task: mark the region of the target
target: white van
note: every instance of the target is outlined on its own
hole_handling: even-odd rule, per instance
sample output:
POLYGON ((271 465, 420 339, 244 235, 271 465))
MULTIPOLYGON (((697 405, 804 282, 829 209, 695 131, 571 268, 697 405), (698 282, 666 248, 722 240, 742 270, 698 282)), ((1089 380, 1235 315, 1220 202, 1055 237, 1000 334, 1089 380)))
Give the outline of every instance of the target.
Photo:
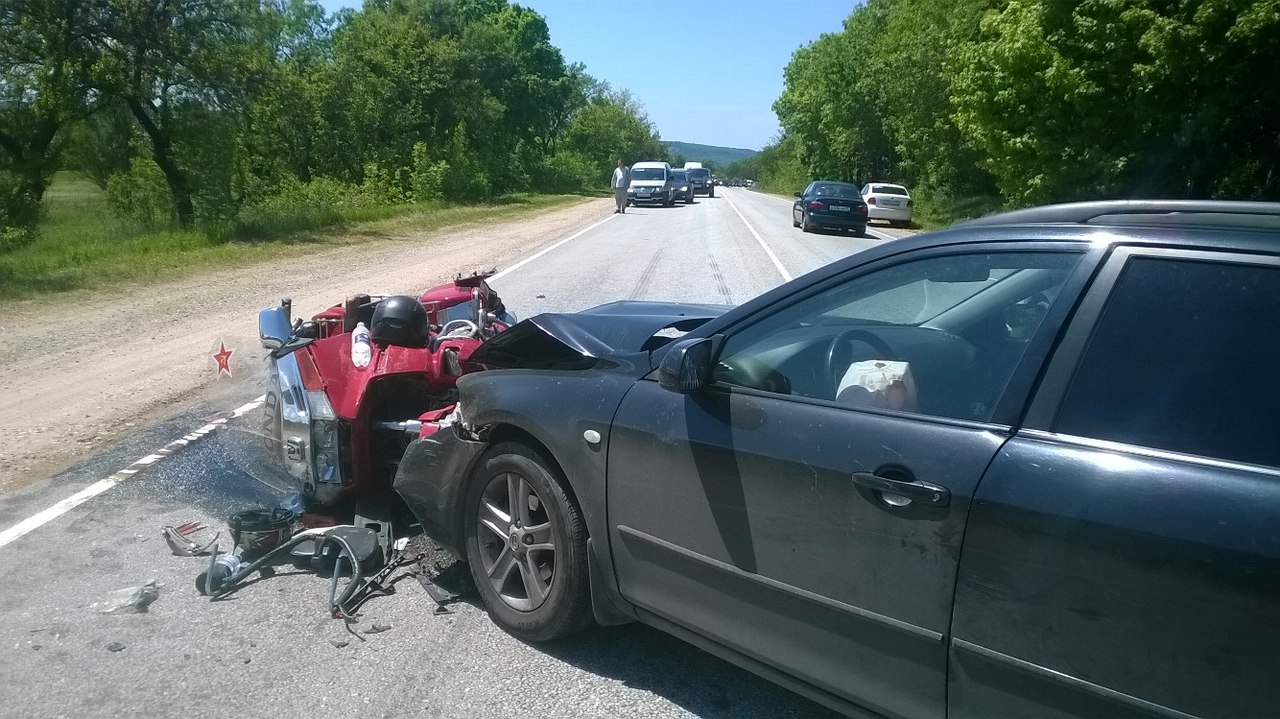
POLYGON ((630 181, 628 189, 628 204, 651 203, 659 203, 669 207, 675 204, 675 191, 670 163, 665 162, 637 162, 630 168, 630 181))

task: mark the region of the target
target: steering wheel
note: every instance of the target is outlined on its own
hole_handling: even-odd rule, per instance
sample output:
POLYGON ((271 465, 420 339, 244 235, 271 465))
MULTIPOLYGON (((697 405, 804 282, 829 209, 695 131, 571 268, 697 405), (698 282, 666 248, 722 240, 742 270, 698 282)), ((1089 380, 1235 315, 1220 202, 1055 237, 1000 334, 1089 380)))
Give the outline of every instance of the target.
POLYGON ((885 340, 872 332, 864 329, 852 329, 838 334, 831 340, 826 353, 826 376, 830 382, 830 398, 835 399, 838 393, 840 382, 853 360, 853 355, 850 345, 855 340, 863 342, 881 354, 877 359, 892 361, 900 361, 900 356, 885 340))

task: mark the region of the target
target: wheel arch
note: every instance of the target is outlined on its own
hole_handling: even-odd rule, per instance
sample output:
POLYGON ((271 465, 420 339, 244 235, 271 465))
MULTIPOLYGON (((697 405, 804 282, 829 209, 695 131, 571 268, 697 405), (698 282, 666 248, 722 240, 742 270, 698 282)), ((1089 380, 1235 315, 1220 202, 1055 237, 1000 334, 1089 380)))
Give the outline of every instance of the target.
MULTIPOLYGON (((577 486, 573 475, 556 456, 550 445, 527 428, 508 421, 498 421, 483 428, 487 450, 504 442, 517 442, 533 450, 564 483, 564 489, 583 513, 587 530, 589 582, 592 610, 597 623, 603 626, 617 625, 636 621, 634 610, 620 595, 617 589, 607 531, 602 531, 603 523, 592 520, 590 508, 583 501, 582 488, 577 486)), ((467 520, 465 502, 460 499, 467 494, 464 487, 455 512, 456 526, 461 530, 467 520)), ((466 480, 468 486, 484 453, 467 469, 466 480)))

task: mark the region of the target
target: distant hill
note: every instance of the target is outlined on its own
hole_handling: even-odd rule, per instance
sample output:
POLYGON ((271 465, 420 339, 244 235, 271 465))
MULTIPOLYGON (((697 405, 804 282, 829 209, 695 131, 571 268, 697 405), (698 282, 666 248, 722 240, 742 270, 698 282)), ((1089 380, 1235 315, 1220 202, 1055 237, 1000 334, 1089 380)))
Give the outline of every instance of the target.
POLYGON ((709 163, 715 168, 723 168, 736 161, 756 155, 758 151, 749 149, 725 147, 670 141, 666 141, 666 145, 671 152, 679 154, 687 160, 698 161, 709 163))

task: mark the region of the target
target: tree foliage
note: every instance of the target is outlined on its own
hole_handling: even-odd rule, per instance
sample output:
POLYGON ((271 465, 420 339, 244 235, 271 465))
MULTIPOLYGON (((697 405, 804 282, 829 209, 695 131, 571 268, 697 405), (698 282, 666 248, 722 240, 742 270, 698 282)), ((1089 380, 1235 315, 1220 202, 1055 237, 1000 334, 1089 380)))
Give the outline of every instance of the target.
POLYGON ((582 68, 565 62, 540 14, 504 0, 368 0, 360 10, 329 15, 313 0, 11 0, 0 4, 0 227, 22 207, 29 224, 64 144, 69 162, 110 189, 114 207, 152 223, 166 211, 173 223, 223 229, 248 208, 276 206, 273 197, 311 197, 299 186, 324 179, 324 197, 343 187, 360 195, 360 203, 483 199, 495 194, 532 189, 574 190, 603 182, 618 156, 657 157, 662 150, 657 133, 634 98, 591 79, 582 68), (153 198, 159 177, 169 196, 153 198))
POLYGON ((1280 97, 1270 89, 1270 69, 1280 66, 1280 0, 871 0, 851 13, 842 32, 825 36, 796 52, 786 70, 785 90, 775 105, 785 137, 771 148, 773 155, 788 155, 809 175, 853 180, 894 179, 940 194, 975 196, 998 190, 1008 205, 1134 196, 1280 198, 1280 97))

